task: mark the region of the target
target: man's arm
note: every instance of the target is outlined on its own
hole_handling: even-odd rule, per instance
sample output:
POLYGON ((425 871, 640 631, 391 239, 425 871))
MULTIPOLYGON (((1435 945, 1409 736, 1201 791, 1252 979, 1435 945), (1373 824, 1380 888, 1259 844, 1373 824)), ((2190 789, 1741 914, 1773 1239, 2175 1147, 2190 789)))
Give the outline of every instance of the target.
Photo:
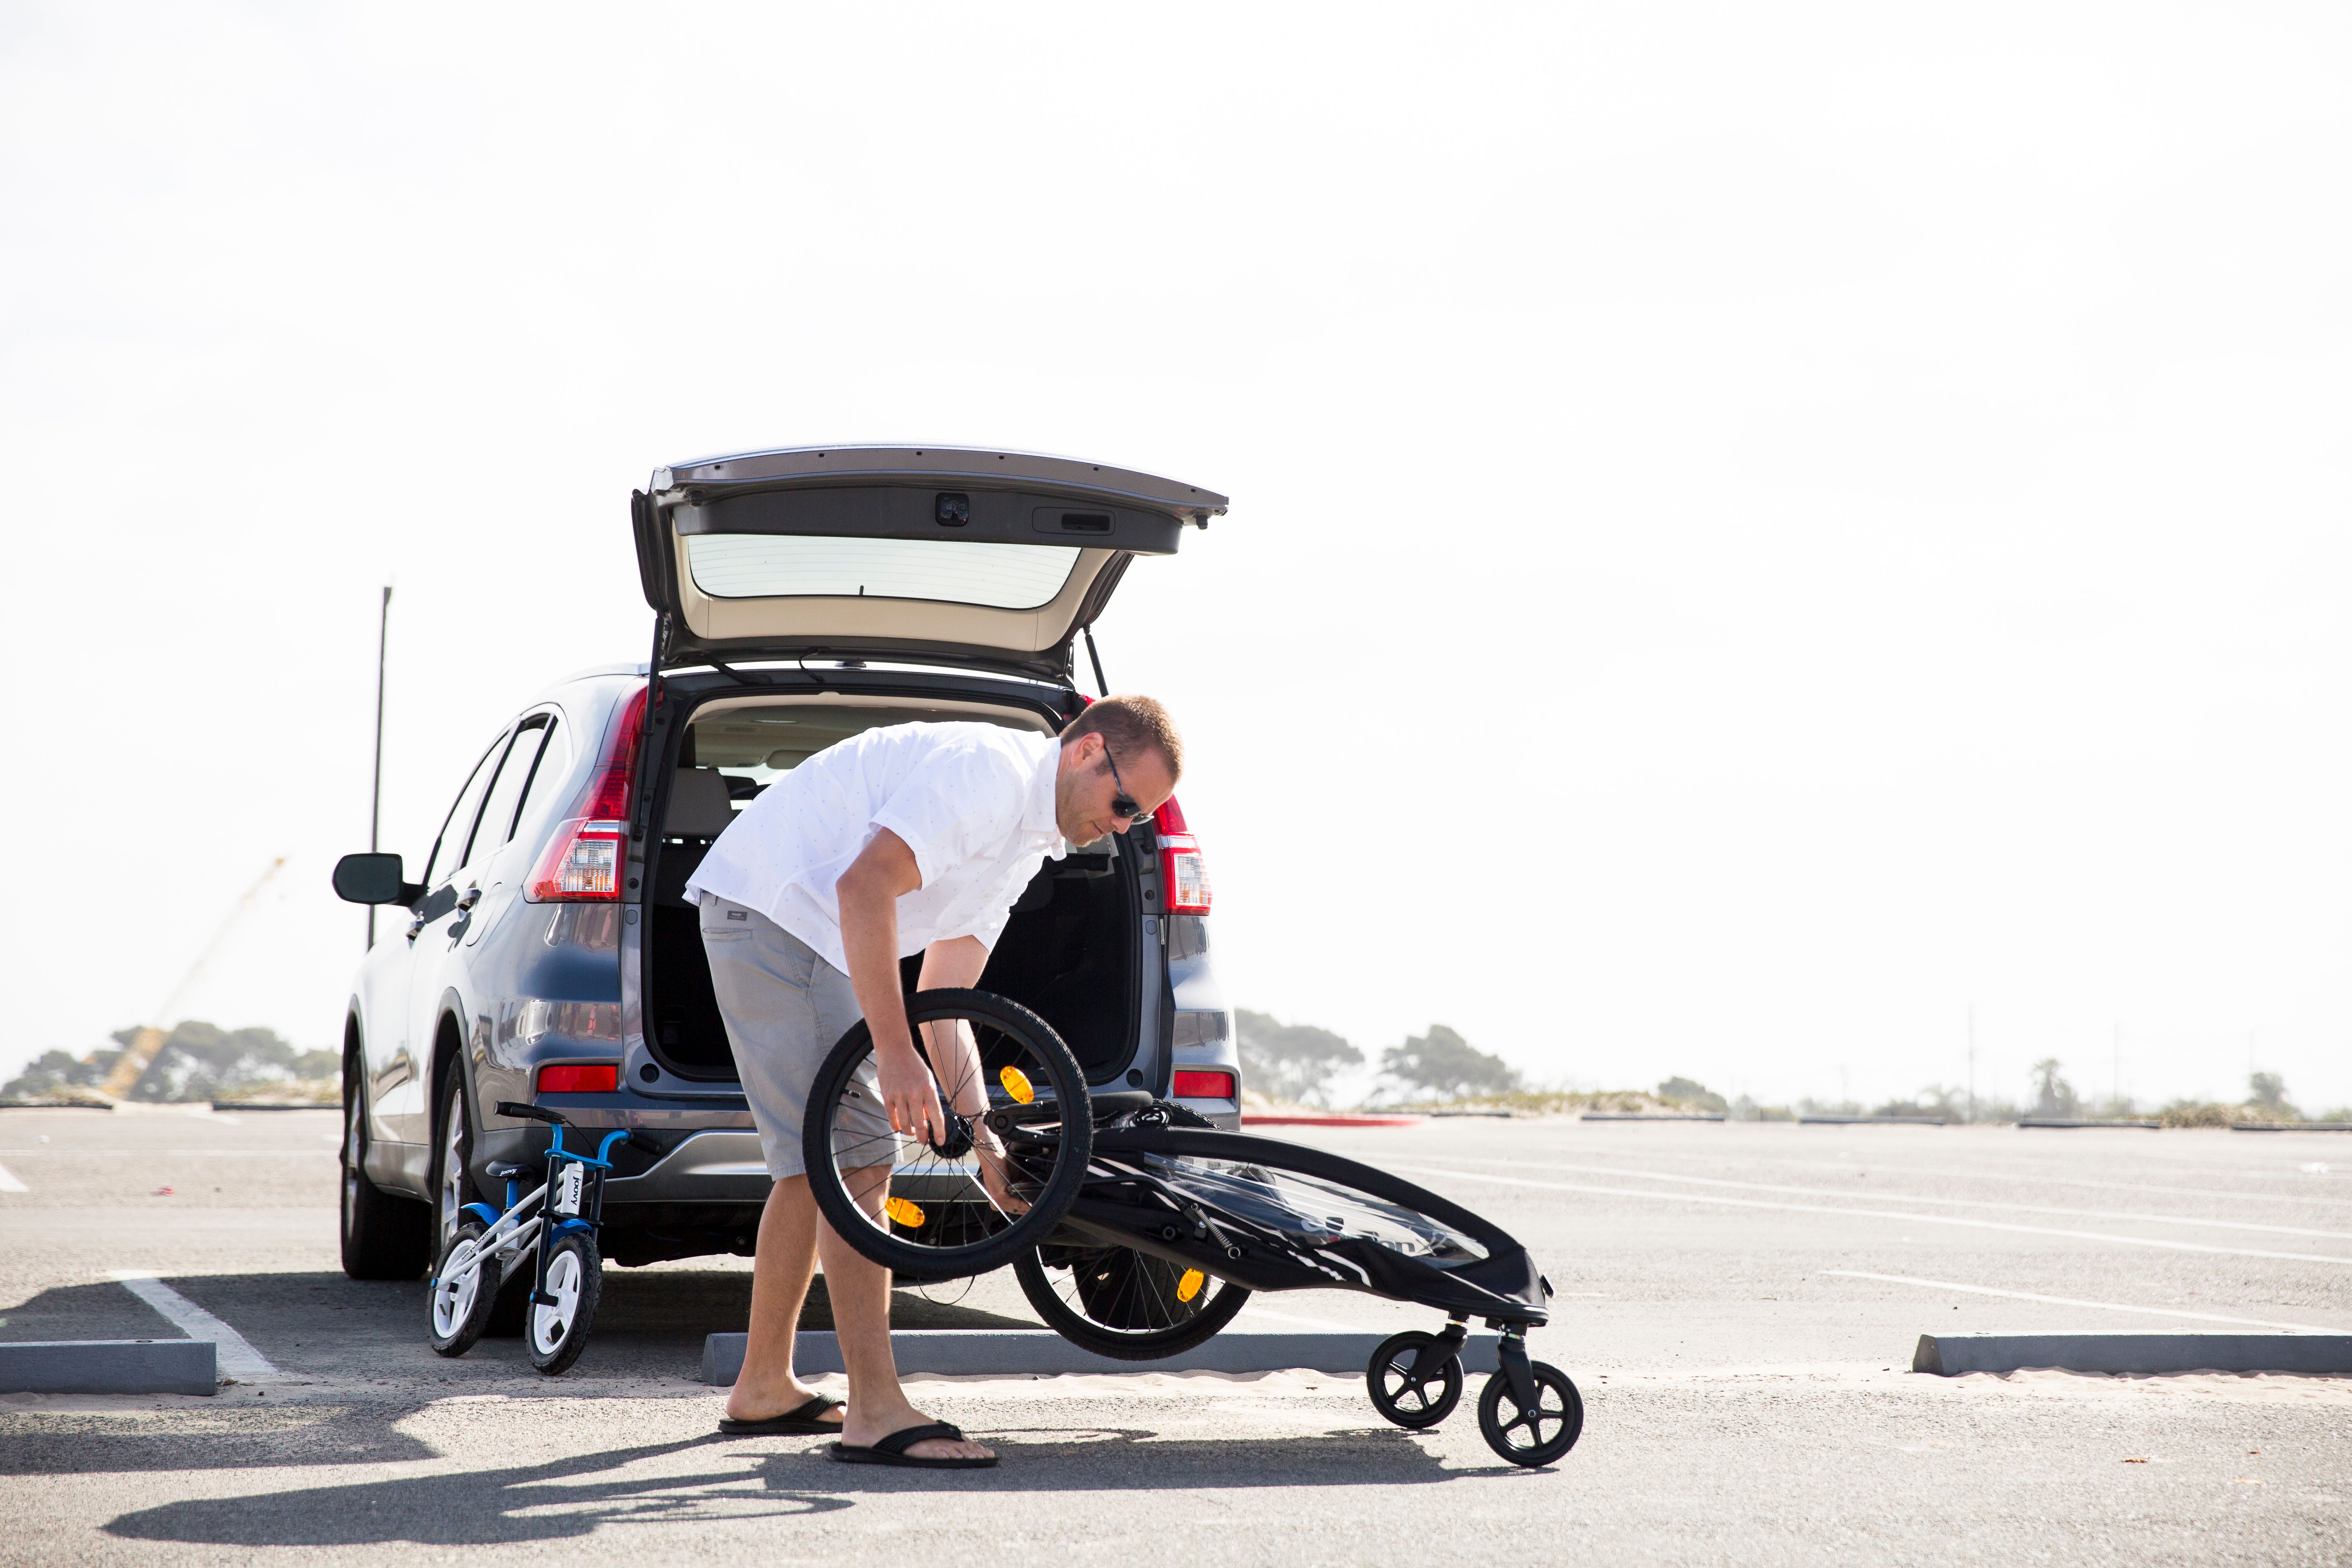
MULTIPOLYGON (((925 1024, 929 1059, 950 1084, 948 1098, 954 1111, 973 1119, 972 1131, 982 1188, 1000 1212, 1009 1216, 1025 1210, 1028 1205, 1013 1191, 1004 1146, 997 1133, 980 1120, 990 1109, 979 1051, 969 1022, 956 1020, 925 1024)), ((966 936, 933 942, 926 951, 918 987, 919 991, 976 986, 989 959, 989 949, 975 937, 966 936)))
MULTIPOLYGON (((984 1113, 988 1106, 977 1048, 968 1024, 958 1021, 925 1025, 929 1059, 947 1088, 947 1097, 953 1110, 970 1117, 984 1113)), ((989 950, 974 937, 967 936, 939 941, 927 947, 918 983, 919 991, 975 986, 989 959, 989 950)))
POLYGON ((935 1142, 945 1134, 934 1080, 915 1048, 903 1002, 898 969, 896 899, 921 887, 920 873, 913 852, 895 832, 881 828, 836 882, 835 890, 849 980, 872 1036, 880 1089, 893 1130, 935 1142))

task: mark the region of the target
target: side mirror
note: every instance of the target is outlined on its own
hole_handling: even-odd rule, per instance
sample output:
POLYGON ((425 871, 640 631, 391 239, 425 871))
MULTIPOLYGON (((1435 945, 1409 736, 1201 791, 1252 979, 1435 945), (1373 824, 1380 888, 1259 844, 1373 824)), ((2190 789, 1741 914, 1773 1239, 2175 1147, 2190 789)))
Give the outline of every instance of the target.
POLYGON ((404 865, 399 854, 362 853, 344 856, 337 862, 332 874, 332 886, 337 895, 347 901, 370 905, 411 905, 423 890, 421 887, 403 881, 404 865))

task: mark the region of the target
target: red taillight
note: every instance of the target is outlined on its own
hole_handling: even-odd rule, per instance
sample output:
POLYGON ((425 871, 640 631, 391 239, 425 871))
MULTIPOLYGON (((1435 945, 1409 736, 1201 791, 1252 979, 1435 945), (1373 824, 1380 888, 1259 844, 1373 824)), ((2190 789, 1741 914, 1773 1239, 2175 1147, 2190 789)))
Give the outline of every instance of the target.
POLYGON ((1160 846, 1162 893, 1166 912, 1206 915, 1211 910, 1212 891, 1204 857, 1195 837, 1187 831, 1187 822, 1176 799, 1172 796, 1154 814, 1160 846))
POLYGON ((558 1064, 546 1066, 538 1070, 537 1088, 539 1092, 576 1093, 614 1092, 617 1090, 618 1074, 617 1065, 607 1064, 558 1064))
POLYGON ((1181 1070, 1174 1072, 1172 1093, 1179 1098, 1232 1099, 1234 1095, 1234 1079, 1231 1073, 1223 1071, 1181 1070))
POLYGON ((646 700, 646 692, 641 688, 625 703, 615 720, 602 759, 572 812, 558 826, 524 886, 526 901, 608 901, 619 899, 633 775, 646 700))
POLYGON ((575 817, 560 824, 526 885, 525 899, 531 902, 617 900, 626 827, 624 820, 575 817))

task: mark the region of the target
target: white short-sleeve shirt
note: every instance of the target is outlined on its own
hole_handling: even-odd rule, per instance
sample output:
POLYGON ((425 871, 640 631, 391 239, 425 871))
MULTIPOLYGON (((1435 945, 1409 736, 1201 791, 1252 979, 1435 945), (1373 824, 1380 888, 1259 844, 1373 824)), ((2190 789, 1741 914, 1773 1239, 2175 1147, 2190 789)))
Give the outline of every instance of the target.
POLYGON ((911 955, 940 941, 971 935, 992 950, 1013 904, 1046 857, 1065 853, 1055 811, 1055 785, 1061 747, 1060 740, 982 722, 907 723, 866 731, 810 757, 755 798, 719 837, 687 885, 687 897, 697 903, 706 892, 762 912, 838 969, 846 970, 835 884, 879 828, 888 828, 907 844, 916 859, 922 885, 896 900, 900 955, 911 955))

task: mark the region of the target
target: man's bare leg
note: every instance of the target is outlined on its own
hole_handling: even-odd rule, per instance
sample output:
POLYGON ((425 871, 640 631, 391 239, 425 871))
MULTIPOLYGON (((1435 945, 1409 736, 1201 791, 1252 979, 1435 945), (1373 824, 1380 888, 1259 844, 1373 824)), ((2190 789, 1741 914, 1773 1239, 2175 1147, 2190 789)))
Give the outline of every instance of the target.
MULTIPOLYGON (((847 1372, 851 1396, 843 1441, 865 1447, 897 1431, 930 1423, 933 1418, 911 1406, 898 1381, 890 1342, 888 1318, 890 1273, 861 1255, 822 1221, 816 1237, 825 1273, 836 1332, 847 1372)), ((907 1451, 911 1457, 985 1458, 993 1451, 978 1443, 931 1437, 911 1445, 907 1451)), ((888 1169, 885 1167, 846 1173, 848 1187, 870 1211, 877 1211, 887 1193, 888 1169)))
MULTIPOLYGON (((816 1394, 795 1376, 793 1364, 797 1326, 816 1259, 817 1214, 805 1175, 776 1180, 764 1205, 756 1247, 745 1361, 727 1400, 726 1415, 735 1420, 762 1420, 799 1408, 816 1394)), ((841 1419, 837 1410, 829 1418, 841 1419)))

